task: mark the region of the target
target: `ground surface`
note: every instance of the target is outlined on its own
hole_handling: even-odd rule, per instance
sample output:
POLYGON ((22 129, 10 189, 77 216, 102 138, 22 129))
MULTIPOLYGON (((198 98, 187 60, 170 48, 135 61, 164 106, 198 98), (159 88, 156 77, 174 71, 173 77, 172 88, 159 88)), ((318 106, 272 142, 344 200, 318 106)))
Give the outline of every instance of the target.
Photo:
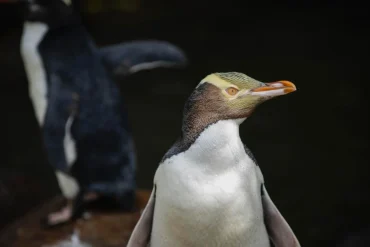
POLYGON ((150 194, 150 190, 141 190, 137 192, 137 210, 133 213, 123 213, 91 212, 91 218, 85 220, 81 219, 72 224, 65 225, 59 228, 44 230, 39 226, 39 219, 52 209, 59 202, 60 198, 56 197, 29 213, 0 232, 0 246, 13 247, 104 247, 121 247, 126 245, 133 228, 140 216, 140 212, 145 206, 150 194))

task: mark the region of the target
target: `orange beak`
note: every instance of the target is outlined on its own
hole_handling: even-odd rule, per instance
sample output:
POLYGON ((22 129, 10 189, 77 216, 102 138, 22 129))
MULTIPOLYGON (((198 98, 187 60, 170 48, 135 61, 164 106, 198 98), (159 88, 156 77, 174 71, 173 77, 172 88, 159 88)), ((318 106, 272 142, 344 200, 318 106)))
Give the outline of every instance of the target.
POLYGON ((256 88, 255 88, 250 91, 252 95, 258 95, 270 97, 276 96, 283 95, 296 91, 296 87, 292 82, 283 80, 284 81, 280 81, 269 83, 264 83, 264 85, 260 87, 256 88))

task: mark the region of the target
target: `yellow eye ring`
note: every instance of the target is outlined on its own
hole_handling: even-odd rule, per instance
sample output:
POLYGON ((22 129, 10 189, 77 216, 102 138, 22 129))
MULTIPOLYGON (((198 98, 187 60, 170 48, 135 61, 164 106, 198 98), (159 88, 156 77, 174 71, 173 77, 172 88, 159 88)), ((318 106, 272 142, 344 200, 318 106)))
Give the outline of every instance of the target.
POLYGON ((233 96, 237 94, 239 91, 239 90, 233 87, 230 87, 226 89, 226 91, 229 95, 233 96))

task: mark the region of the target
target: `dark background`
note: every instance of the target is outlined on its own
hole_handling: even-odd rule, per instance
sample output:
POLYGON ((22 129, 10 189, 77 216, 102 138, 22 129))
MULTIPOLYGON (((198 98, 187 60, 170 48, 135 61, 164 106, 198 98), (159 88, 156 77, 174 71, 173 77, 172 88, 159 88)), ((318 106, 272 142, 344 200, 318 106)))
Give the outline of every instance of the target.
MULTIPOLYGON (((87 28, 99 46, 137 39, 162 39, 172 42, 185 50, 190 58, 190 66, 184 70, 160 70, 141 72, 119 82, 128 107, 137 147, 139 164, 138 183, 141 188, 151 188, 154 173, 162 156, 178 136, 180 131, 183 104, 193 89, 203 77, 212 72, 239 71, 261 81, 289 80, 294 82, 298 89, 295 93, 266 102, 241 127, 241 137, 254 153, 262 169, 270 195, 295 232, 303 246, 339 246, 348 235, 369 229, 370 212, 369 185, 368 135, 369 31, 368 9, 361 2, 317 1, 219 1, 194 1, 144 0, 130 9, 119 10, 109 6, 91 13, 87 2, 80 1, 78 5, 87 28)), ((19 8, 16 4, 1 4, 0 9, 0 73, 2 119, 6 127, 1 129, 3 144, 6 148, 0 167, 0 228, 58 192, 55 178, 46 161, 38 128, 27 90, 27 82, 19 52, 19 46, 22 24, 19 8)))

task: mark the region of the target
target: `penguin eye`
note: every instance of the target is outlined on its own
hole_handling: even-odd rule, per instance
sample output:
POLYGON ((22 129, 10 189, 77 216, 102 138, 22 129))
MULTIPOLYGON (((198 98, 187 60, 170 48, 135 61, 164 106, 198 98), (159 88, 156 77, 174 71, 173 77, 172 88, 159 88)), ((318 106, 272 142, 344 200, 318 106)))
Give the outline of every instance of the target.
POLYGON ((230 95, 234 96, 235 95, 239 92, 239 90, 233 87, 230 87, 226 89, 226 92, 230 95))

